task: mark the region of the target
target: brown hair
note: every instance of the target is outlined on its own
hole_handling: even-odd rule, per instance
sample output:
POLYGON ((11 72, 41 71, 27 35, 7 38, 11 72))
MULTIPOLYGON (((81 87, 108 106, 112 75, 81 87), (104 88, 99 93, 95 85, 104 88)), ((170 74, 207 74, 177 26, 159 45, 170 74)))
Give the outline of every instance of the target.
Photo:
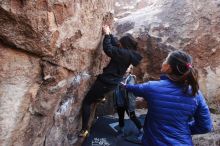
POLYGON ((171 66, 172 72, 170 75, 171 79, 177 82, 185 85, 184 87, 184 91, 187 92, 189 88, 190 85, 192 89, 192 95, 195 96, 198 92, 199 88, 198 79, 198 72, 192 65, 192 57, 186 53, 178 50, 179 51, 174 51, 170 53, 167 59, 167 63, 171 66))
POLYGON ((137 42, 135 38, 130 34, 126 34, 125 36, 121 37, 119 41, 121 45, 122 48, 132 50, 136 50, 137 48, 137 42))

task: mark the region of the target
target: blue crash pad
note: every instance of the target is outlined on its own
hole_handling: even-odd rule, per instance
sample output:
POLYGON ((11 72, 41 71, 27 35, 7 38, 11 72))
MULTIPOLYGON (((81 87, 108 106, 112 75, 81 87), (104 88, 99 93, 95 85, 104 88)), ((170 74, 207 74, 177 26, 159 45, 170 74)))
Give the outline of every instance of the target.
MULTIPOLYGON (((110 117, 111 116, 105 116, 98 118, 92 127, 90 131, 90 135, 89 136, 84 142, 82 145, 83 146, 142 146, 139 144, 137 144, 127 141, 126 138, 129 137, 138 135, 138 130, 132 121, 128 119, 125 120, 125 132, 126 136, 119 135, 115 127, 118 125, 118 119, 110 117)), ((141 115, 139 118, 141 121, 143 123, 145 115, 141 115)))

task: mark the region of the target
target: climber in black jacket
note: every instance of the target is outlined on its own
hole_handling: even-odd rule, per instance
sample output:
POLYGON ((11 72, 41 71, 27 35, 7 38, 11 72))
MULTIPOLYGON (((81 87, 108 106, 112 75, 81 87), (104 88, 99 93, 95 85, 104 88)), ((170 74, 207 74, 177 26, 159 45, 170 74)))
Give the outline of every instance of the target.
POLYGON ((100 101, 104 96, 107 92, 114 90, 120 81, 122 81, 124 74, 131 63, 134 67, 138 65, 142 58, 136 51, 137 47, 137 43, 133 37, 129 34, 126 35, 121 38, 117 44, 117 42, 113 36, 111 35, 109 26, 104 25, 106 26, 103 26, 103 31, 105 35, 103 42, 103 49, 106 55, 111 58, 111 59, 108 65, 103 69, 103 73, 99 75, 89 91, 88 92, 83 101, 82 108, 82 129, 79 134, 80 137, 86 137, 88 134, 88 125, 91 109, 91 104, 100 101))

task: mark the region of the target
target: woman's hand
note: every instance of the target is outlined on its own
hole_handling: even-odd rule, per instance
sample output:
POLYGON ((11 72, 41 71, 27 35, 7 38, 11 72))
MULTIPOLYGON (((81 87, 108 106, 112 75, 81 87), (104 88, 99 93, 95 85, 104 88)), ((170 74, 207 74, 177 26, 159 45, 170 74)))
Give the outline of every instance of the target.
POLYGON ((125 83, 121 82, 119 84, 119 89, 124 90, 126 85, 125 83))
POLYGON ((126 83, 122 82, 120 82, 120 86, 125 87, 126 85, 126 83))
POLYGON ((103 31, 105 35, 109 35, 111 33, 110 28, 108 25, 105 25, 101 28, 103 28, 103 31))

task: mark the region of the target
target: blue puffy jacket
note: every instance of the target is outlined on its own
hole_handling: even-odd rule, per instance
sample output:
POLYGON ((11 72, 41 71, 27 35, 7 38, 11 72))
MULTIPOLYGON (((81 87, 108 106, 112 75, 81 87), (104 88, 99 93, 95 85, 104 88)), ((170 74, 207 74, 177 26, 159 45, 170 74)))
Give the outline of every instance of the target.
POLYGON ((168 78, 166 76, 162 76, 160 81, 152 81, 142 84, 130 85, 126 85, 126 89, 131 92, 132 92, 137 96, 143 97, 148 103, 148 112, 145 119, 144 128, 144 135, 142 141, 145 146, 193 146, 191 134, 201 134, 209 132, 212 130, 212 123, 209 110, 204 98, 200 91, 195 97, 190 96, 190 94, 183 93, 183 86, 176 84, 168 78))

